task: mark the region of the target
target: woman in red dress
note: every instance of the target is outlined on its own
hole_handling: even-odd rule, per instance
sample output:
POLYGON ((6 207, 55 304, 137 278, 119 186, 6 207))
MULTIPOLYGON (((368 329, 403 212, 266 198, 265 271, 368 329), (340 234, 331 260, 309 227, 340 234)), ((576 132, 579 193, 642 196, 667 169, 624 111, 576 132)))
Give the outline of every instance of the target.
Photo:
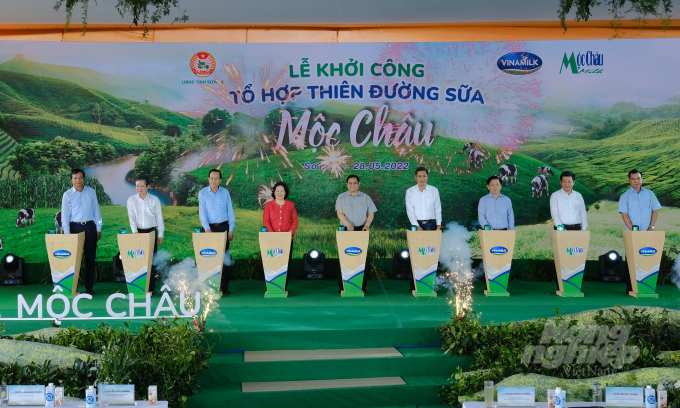
MULTIPOLYGON (((263 224, 267 229, 268 232, 286 232, 290 231, 292 235, 288 264, 290 269, 293 249, 293 241, 298 224, 298 216, 294 204, 287 200, 290 190, 286 183, 282 182, 278 182, 274 186, 272 194, 273 200, 266 203, 264 209, 263 220, 263 224)), ((285 289, 287 289, 289 273, 286 273, 286 284, 285 289)))

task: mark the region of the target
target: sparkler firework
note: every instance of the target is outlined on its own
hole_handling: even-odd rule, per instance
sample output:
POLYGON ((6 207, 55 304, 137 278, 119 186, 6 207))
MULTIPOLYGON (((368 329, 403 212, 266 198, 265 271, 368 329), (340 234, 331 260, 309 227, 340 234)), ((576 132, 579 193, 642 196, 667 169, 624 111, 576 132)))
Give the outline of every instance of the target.
POLYGON ((472 253, 470 246, 468 242, 471 237, 470 232, 464 227, 454 222, 452 222, 447 225, 445 230, 442 235, 442 243, 439 262, 443 264, 447 272, 439 278, 439 282, 448 288, 449 305, 455 307, 456 315, 461 316, 472 310, 472 298, 471 293, 476 276, 471 267, 472 261, 471 257, 472 253))

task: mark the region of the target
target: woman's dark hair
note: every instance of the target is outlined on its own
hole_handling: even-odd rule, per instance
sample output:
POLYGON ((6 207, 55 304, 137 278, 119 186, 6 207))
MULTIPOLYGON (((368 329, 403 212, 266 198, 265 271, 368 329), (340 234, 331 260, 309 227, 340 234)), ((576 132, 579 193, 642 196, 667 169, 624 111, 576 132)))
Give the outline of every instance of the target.
POLYGON ((285 196, 284 199, 287 199, 289 195, 290 191, 290 190, 288 186, 285 182, 277 182, 272 189, 272 196, 275 200, 275 193, 276 189, 278 186, 282 186, 283 187, 285 192, 285 196))

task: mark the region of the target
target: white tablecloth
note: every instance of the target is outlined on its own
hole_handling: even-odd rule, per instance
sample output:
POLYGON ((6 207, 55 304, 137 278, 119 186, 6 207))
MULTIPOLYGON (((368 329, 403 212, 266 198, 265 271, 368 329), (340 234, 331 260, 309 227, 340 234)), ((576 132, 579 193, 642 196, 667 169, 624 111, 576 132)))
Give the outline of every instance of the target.
MULTIPOLYGON (((572 408, 585 407, 592 407, 596 406, 596 403, 590 402, 567 402, 566 404, 567 408, 574 407, 572 408)), ((482 401, 469 401, 463 403, 463 408, 485 408, 485 403, 482 401)), ((548 408, 548 402, 536 402, 535 405, 536 408, 548 408)), ((605 408, 604 407, 604 403, 599 403, 601 407, 605 408)), ((497 401, 494 402, 494 407, 497 407, 497 401)))
MULTIPOLYGON (((158 401, 156 406, 148 405, 148 401, 136 401, 134 405, 110 405, 109 408, 144 408, 149 407, 164 408, 168 408, 168 401, 158 401)), ((86 404, 85 401, 64 401, 63 407, 72 408, 85 408, 86 404)), ((40 406, 19 406, 25 408, 44 408, 44 405, 40 406)))

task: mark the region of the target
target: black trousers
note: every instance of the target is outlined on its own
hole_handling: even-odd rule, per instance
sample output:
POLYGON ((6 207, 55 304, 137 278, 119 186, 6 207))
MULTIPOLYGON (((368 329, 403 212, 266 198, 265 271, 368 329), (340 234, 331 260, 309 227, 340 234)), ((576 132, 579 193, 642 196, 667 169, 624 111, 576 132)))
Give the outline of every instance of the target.
MULTIPOLYGON (((564 224, 565 230, 582 230, 582 228, 581 224, 564 224)), ((557 226, 554 226, 554 230, 557 230, 557 226)))
MULTIPOLYGON (((220 289, 225 293, 228 289, 229 283, 231 279, 232 266, 227 266, 223 265, 222 270, 220 289)), ((224 222, 219 224, 211 224, 209 225, 212 232, 222 232, 229 231, 229 225, 228 220, 224 222)), ((230 243, 229 239, 226 241, 225 252, 229 250, 230 243)))
POLYGON ((286 280, 284 290, 287 290, 288 285, 291 271, 290 269, 292 264, 292 257, 294 241, 295 240, 291 239, 291 244, 289 253, 288 268, 286 275, 286 280))
MULTIPOLYGON (((432 219, 430 220, 418 220, 418 226, 420 226, 423 230, 428 231, 432 231, 436 230, 437 224, 436 225, 436 220, 432 219)), ((414 290, 416 289, 412 270, 410 270, 410 274, 409 285, 410 290, 414 290)))
MULTIPOLYGON (((154 241, 154 251, 153 249, 154 256, 157 252, 158 246, 158 235, 156 226, 148 229, 138 228, 138 233, 149 233, 153 231, 157 237, 154 241)), ((149 275, 149 291, 151 292, 155 291, 156 275, 156 268, 154 264, 149 275)))
POLYGON ((87 292, 93 290, 95 278, 95 264, 97 245, 97 230, 94 221, 89 221, 84 225, 74 222, 70 222, 70 231, 73 235, 81 232, 85 232, 84 249, 84 256, 86 268, 85 281, 85 287, 87 292))
MULTIPOLYGON (((344 290, 344 285, 342 276, 342 272, 340 271, 338 275, 338 283, 340 291, 344 290)), ((364 271, 364 274, 362 284, 362 291, 366 290, 368 278, 367 277, 367 271, 364 271)), ((354 231, 362 231, 362 230, 365 225, 366 224, 358 226, 354 226, 354 231)))

